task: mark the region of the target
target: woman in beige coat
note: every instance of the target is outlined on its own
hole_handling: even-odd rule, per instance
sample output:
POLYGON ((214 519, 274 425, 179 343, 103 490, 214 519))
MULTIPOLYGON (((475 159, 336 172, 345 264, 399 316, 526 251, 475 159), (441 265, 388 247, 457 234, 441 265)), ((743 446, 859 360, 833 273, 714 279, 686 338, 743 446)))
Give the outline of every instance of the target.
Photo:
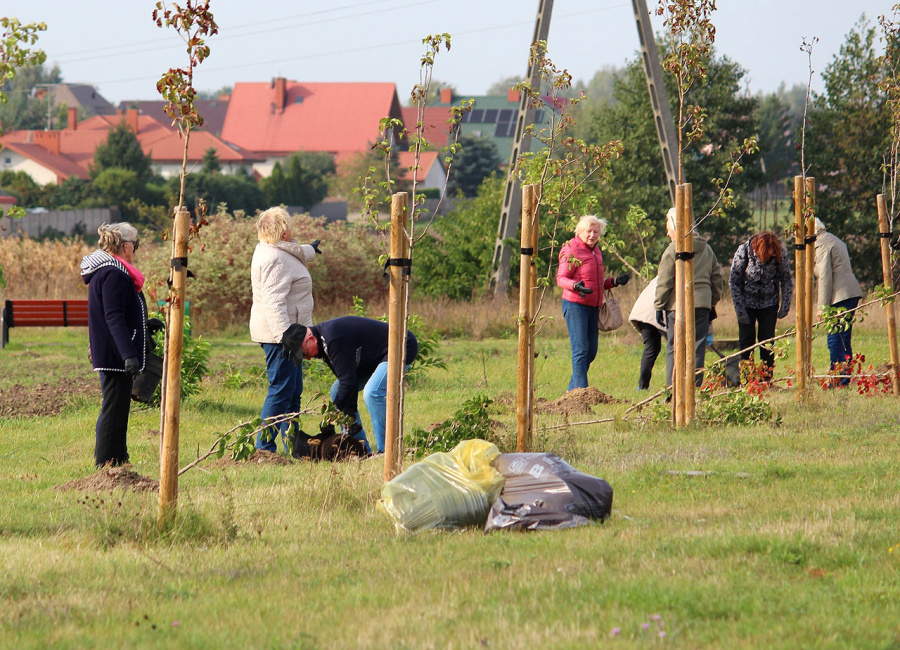
MULTIPOLYGON (((826 227, 820 219, 816 218, 815 273, 818 286, 818 315, 821 320, 823 307, 828 306, 851 310, 856 308, 863 294, 860 286, 853 272, 846 244, 834 235, 826 231, 826 227)), ((832 370, 851 359, 853 354, 851 344, 852 324, 842 331, 828 334, 827 339, 832 370)), ((840 380, 839 385, 847 385, 850 377, 845 377, 840 380)))
MULTIPOLYGON (((282 352, 281 342, 284 333, 292 323, 311 327, 313 309, 312 280, 306 265, 319 253, 319 240, 304 246, 293 240, 288 212, 284 208, 276 207, 262 212, 257 219, 258 242, 251 262, 252 302, 250 321, 251 339, 260 344, 265 354, 269 388, 261 413, 263 420, 299 411, 302 391, 302 366, 295 366, 282 352)), ((257 449, 277 452, 276 433, 281 432, 282 443, 286 444, 288 421, 260 431, 256 444, 257 449)))

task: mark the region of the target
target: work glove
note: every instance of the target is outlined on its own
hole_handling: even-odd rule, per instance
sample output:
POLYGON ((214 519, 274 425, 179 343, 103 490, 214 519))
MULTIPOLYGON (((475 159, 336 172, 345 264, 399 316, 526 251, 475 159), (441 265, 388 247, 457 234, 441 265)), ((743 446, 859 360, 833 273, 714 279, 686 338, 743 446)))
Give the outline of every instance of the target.
POLYGON ((163 321, 157 318, 150 318, 147 322, 147 329, 150 336, 154 335, 158 332, 165 330, 165 325, 163 321))
POLYGON ((132 378, 139 374, 140 370, 139 369, 140 367, 138 362, 137 357, 130 357, 124 360, 124 372, 132 378))
POLYGON ((319 247, 321 240, 317 239, 310 243, 310 247, 311 245, 317 254, 322 254, 322 250, 319 250, 319 247))
POLYGON ((656 313, 656 321, 662 328, 666 328, 667 326, 666 312, 663 310, 656 310, 655 315, 656 313))
POLYGON ((583 281, 580 280, 573 285, 573 290, 579 293, 583 297, 593 293, 593 289, 588 288, 584 285, 583 281))
POLYGON ((627 284, 631 276, 630 272, 619 276, 615 278, 613 282, 614 286, 623 286, 627 284))
POLYGON ((786 317, 789 311, 790 307, 788 304, 787 308, 782 307, 779 311, 777 315, 777 319, 782 319, 786 317))
POLYGON ((351 437, 355 437, 361 433, 362 429, 362 425, 358 422, 354 422, 348 429, 348 433, 351 437))
POLYGON ((739 312, 736 314, 738 323, 745 324, 750 324, 750 318, 747 312, 746 311, 742 312, 739 312))
POLYGON ((709 316, 709 320, 710 322, 716 319, 717 317, 717 313, 716 308, 717 307, 713 306, 710 309, 709 316))

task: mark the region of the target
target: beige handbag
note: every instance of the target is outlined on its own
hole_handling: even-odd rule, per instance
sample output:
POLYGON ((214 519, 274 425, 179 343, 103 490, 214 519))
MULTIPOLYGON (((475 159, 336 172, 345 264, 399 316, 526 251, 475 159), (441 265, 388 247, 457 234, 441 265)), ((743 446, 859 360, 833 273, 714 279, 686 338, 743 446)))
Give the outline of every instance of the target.
POLYGON ((623 318, 620 305, 618 299, 613 296, 611 292, 607 290, 604 295, 604 301, 599 308, 598 327, 600 331, 612 331, 617 329, 623 325, 623 318))

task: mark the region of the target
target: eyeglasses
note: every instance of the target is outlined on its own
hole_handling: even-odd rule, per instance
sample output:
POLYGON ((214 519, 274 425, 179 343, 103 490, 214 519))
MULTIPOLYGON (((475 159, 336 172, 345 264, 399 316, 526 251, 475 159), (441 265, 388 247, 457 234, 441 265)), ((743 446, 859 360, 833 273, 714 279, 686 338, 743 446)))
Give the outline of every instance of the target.
POLYGON ((127 241, 123 243, 132 243, 133 247, 133 251, 136 252, 139 248, 140 244, 139 240, 136 240, 132 241, 127 241))

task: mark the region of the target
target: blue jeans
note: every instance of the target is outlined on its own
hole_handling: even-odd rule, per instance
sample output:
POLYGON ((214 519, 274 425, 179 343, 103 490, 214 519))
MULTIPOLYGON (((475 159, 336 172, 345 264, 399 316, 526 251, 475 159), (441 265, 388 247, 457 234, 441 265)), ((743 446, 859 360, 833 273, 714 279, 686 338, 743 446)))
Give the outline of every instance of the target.
MULTIPOLYGON (((265 419, 299 411, 303 385, 302 366, 294 366, 292 361, 284 357, 280 344, 261 343, 266 357, 267 378, 269 382, 268 392, 262 408, 261 418, 265 419)), ((287 450, 286 437, 291 422, 285 421, 276 426, 271 426, 260 431, 256 443, 256 448, 277 453, 276 439, 280 433, 283 446, 287 450)), ((293 421, 294 429, 299 429, 297 422, 293 421)))
MULTIPOLYGON (((833 369, 837 363, 844 363, 853 356, 851 343, 852 333, 852 325, 843 331, 834 333, 827 334, 827 343, 830 355, 831 367, 833 369)), ((847 309, 854 309, 859 305, 860 297, 854 297, 833 304, 832 307, 839 307, 847 309)), ((843 378, 840 383, 846 386, 849 382, 849 378, 843 378)))
MULTIPOLYGON (((387 378, 388 362, 383 362, 378 365, 373 373, 368 379, 364 378, 359 378, 357 390, 363 390, 363 398, 372 423, 373 432, 376 442, 376 447, 379 453, 383 453, 385 448, 386 412, 387 378)), ((365 446, 366 453, 372 453, 365 431, 361 430, 355 437, 363 442, 365 446)), ((335 381, 331 388, 330 393, 332 400, 338 395, 339 382, 335 381)), ((362 424, 358 410, 356 420, 361 426, 362 424)))
POLYGON ((572 359, 572 374, 567 390, 588 387, 587 375, 590 365, 596 357, 598 346, 598 326, 599 308, 572 302, 562 299, 562 311, 567 327, 570 340, 572 359))

